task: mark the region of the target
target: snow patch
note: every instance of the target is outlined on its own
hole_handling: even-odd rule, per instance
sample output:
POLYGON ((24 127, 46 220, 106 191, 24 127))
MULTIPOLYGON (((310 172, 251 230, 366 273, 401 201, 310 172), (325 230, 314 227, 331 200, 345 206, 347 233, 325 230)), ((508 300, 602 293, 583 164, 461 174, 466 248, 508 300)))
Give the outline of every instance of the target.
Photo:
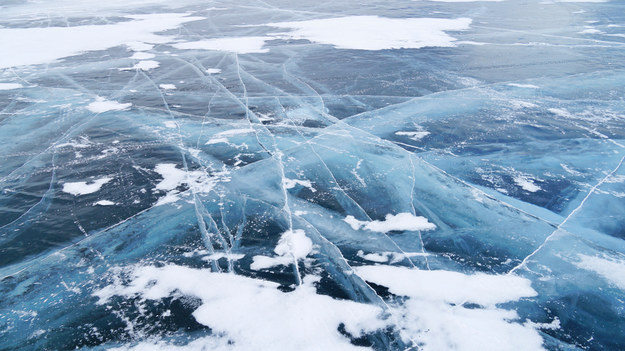
POLYGON ((357 256, 371 262, 397 264, 405 259, 409 259, 412 257, 420 257, 429 256, 429 253, 417 252, 406 252, 402 253, 396 252, 378 252, 365 254, 362 250, 357 251, 357 256))
POLYGON ((312 192, 316 192, 316 190, 312 185, 311 181, 307 180, 291 179, 287 178, 283 178, 282 182, 284 187, 287 189, 291 189, 298 185, 308 188, 312 192))
MULTIPOLYGON (((242 350, 359 350, 363 348, 352 345, 337 329, 342 324, 347 332, 357 337, 365 333, 385 328, 389 323, 380 318, 382 311, 379 307, 346 300, 338 300, 326 295, 318 295, 313 285, 319 278, 310 276, 293 291, 286 293, 279 291, 277 283, 231 274, 214 273, 207 270, 196 269, 173 265, 166 265, 162 267, 135 267, 130 274, 130 284, 122 285, 120 277, 115 277, 117 282, 97 291, 93 295, 99 298, 99 304, 105 304, 113 295, 131 299, 142 297, 141 304, 147 300, 156 300, 178 295, 197 297, 202 303, 193 313, 193 317, 200 323, 213 329, 213 336, 202 340, 198 345, 198 350, 210 345, 210 349, 217 345, 217 350, 236 348, 242 350)), ((145 349, 154 349, 152 342, 144 342, 145 349)), ((173 346, 160 349, 177 349, 173 346)))
POLYGON ((95 113, 103 113, 109 111, 117 111, 124 110, 130 107, 133 103, 121 103, 114 101, 107 100, 101 97, 97 97, 95 102, 90 103, 87 107, 88 110, 95 113))
POLYGON ((159 205, 176 202, 180 199, 178 187, 184 185, 188 186, 194 193, 209 193, 219 181, 226 182, 230 180, 227 176, 228 172, 216 172, 211 176, 206 172, 202 170, 185 171, 176 167, 176 164, 164 163, 156 165, 155 170, 163 179, 155 185, 155 190, 160 191, 164 191, 167 193, 157 201, 157 205, 159 205))
POLYGON ((394 133, 396 134, 394 135, 403 136, 407 136, 411 139, 417 141, 431 134, 430 132, 426 131, 399 131, 394 133))
POLYGON ((306 236, 304 230, 297 229, 295 230, 288 230, 282 234, 277 246, 275 247, 274 252, 279 255, 277 257, 257 256, 253 256, 253 262, 250 267, 251 269, 256 270, 265 269, 280 265, 288 265, 306 257, 313 249, 313 244, 311 239, 306 236))
POLYGON ((172 190, 179 186, 183 184, 187 184, 200 177, 205 176, 205 173, 201 171, 194 171, 186 172, 185 170, 177 168, 175 164, 156 164, 155 171, 160 174, 163 180, 158 183, 155 188, 159 190, 172 190))
POLYGON ((12 54, 0 55, 0 68, 47 63, 55 61, 62 58, 80 54, 89 51, 104 50, 124 44, 132 46, 138 42, 161 43, 171 42, 172 38, 153 34, 166 30, 176 28, 184 23, 204 18, 200 17, 187 17, 187 14, 175 13, 168 14, 153 14, 125 16, 132 20, 113 24, 58 27, 32 28, 0 28, 0 46, 3 52, 12 54))
POLYGON ((514 176, 513 181, 514 181, 516 185, 529 192, 536 192, 542 189, 539 186, 535 185, 532 180, 526 177, 521 175, 516 175, 518 176, 514 176))
POLYGON ((388 262, 389 258, 389 254, 388 252, 378 253, 370 253, 366 254, 361 250, 357 251, 357 256, 369 261, 381 263, 385 263, 388 262))
POLYGON ((75 196, 89 194, 94 193, 100 190, 103 185, 111 181, 114 178, 106 177, 102 177, 104 178, 97 179, 89 183, 85 182, 70 182, 63 184, 63 192, 71 194, 75 196))
MULTIPOLYGON (((137 69, 146 71, 149 70, 157 68, 161 65, 158 61, 150 60, 146 60, 144 61, 140 61, 131 68, 136 70, 137 69)), ((122 70, 126 70, 128 69, 124 69, 122 70)))
MULTIPOLYGON (((219 38, 173 44, 174 48, 185 50, 195 49, 196 50, 206 50, 230 52, 241 54, 256 53, 264 53, 269 51, 263 47, 266 41, 275 39, 271 37, 262 37, 239 37, 219 38)), ((211 74, 214 72, 209 72, 207 69, 207 73, 211 74)))
POLYGON ((437 226, 429 222, 427 218, 420 216, 416 216, 410 213, 400 213, 396 215, 387 214, 384 221, 361 221, 350 215, 349 215, 343 220, 350 225, 354 230, 358 230, 362 228, 372 231, 383 233, 396 230, 399 231, 404 231, 408 230, 412 231, 421 230, 435 230, 437 226))
POLYGON ((109 200, 101 200, 95 203, 94 202, 94 206, 98 205, 101 206, 107 206, 116 205, 116 203, 109 200))
POLYGON ((435 270, 425 271, 403 267, 383 266, 371 266, 355 267, 356 273, 365 280, 387 287, 392 294, 409 297, 404 304, 393 306, 396 311, 395 315, 404 316, 398 323, 408 336, 423 343, 419 349, 426 351, 445 350, 451 349, 461 351, 469 350, 528 351, 543 350, 541 336, 533 326, 517 323, 518 316, 515 311, 498 308, 497 304, 513 301, 538 295, 531 287, 531 281, 518 276, 477 274, 468 275, 457 272, 435 270))
POLYGON ((344 17, 294 22, 268 23, 268 26, 293 30, 292 32, 273 34, 279 37, 291 39, 304 39, 314 42, 332 45, 340 49, 375 50, 432 47, 453 47, 455 39, 444 32, 447 31, 459 31, 468 29, 471 22, 469 18, 448 19, 432 18, 386 18, 375 16, 350 16, 344 17))
POLYGON ((221 253, 216 253, 202 258, 202 259, 207 261, 212 260, 218 260, 222 258, 226 258, 227 260, 236 261, 241 259, 245 257, 245 254, 241 254, 227 253, 219 252, 221 253))
POLYGON ((159 84, 159 87, 164 90, 175 90, 176 88, 177 87, 173 84, 159 84))

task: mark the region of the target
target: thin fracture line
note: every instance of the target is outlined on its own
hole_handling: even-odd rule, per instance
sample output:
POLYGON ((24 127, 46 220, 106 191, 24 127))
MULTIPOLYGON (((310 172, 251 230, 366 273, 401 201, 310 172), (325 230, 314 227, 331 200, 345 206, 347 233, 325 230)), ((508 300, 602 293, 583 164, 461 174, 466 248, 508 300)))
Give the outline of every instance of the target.
POLYGON ((568 221, 571 218, 581 209, 589 197, 594 193, 596 189, 600 186, 616 172, 621 166, 625 160, 625 156, 623 156, 617 166, 607 175, 603 178, 594 186, 591 189, 579 205, 579 206, 574 209, 543 242, 539 247, 535 249, 532 253, 525 257, 521 263, 513 268, 508 272, 508 276, 519 269, 526 266, 528 260, 541 250, 545 246, 547 242, 551 240, 558 232, 568 221))

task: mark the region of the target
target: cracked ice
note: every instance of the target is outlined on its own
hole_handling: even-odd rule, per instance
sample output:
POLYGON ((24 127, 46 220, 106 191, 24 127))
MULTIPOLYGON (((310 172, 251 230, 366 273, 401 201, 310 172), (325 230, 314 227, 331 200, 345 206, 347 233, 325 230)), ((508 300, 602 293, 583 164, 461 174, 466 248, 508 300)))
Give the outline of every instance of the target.
POLYGON ((0 349, 171 350, 409 350, 619 350, 625 348, 625 168, 625 59, 625 7, 617 1, 372 1, 354 6, 348 2, 211 1, 92 1, 43 1, 0 4, 0 263, 0 349))

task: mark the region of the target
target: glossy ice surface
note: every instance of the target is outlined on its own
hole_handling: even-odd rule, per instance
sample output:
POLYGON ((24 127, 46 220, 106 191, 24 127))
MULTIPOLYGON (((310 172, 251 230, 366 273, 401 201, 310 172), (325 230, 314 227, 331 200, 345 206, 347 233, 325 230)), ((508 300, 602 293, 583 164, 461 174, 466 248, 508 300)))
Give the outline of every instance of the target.
POLYGON ((0 3, 0 350, 455 350, 622 350, 625 346, 625 32, 625 4, 621 1, 317 1, 11 0, 0 3))

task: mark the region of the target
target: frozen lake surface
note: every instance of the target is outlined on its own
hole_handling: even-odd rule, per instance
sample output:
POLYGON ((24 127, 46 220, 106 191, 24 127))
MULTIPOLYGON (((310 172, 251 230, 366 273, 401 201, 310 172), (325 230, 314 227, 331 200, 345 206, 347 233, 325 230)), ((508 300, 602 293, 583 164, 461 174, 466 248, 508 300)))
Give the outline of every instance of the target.
POLYGON ((625 346, 625 3, 619 0, 489 1, 320 1, 10 0, 0 3, 0 350, 496 350, 623 350, 625 346))

